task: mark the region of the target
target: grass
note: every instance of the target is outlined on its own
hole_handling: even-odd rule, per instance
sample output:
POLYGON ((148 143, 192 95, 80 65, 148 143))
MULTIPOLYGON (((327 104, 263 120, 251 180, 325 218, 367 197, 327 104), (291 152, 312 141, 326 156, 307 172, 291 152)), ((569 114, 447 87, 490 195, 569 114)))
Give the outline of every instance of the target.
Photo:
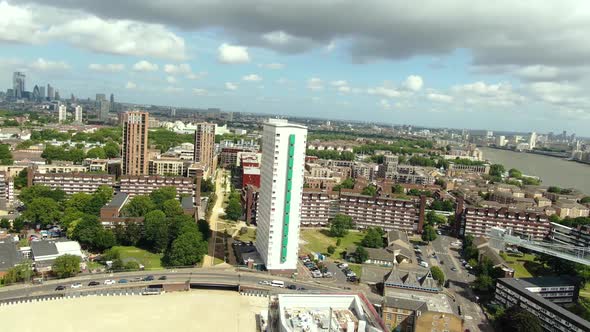
POLYGON ((162 254, 155 254, 139 248, 132 246, 116 246, 112 249, 119 251, 121 259, 125 262, 132 260, 136 261, 140 264, 144 265, 146 270, 155 269, 162 269, 161 262, 162 254))
POLYGON ((360 264, 356 264, 348 263, 349 267, 356 275, 359 279, 360 279, 362 275, 362 265, 360 264))
POLYGON ((300 235, 301 238, 306 242, 302 247, 303 253, 317 252, 322 253, 327 253, 328 246, 333 245, 336 249, 335 253, 331 256, 337 259, 341 257, 342 252, 346 251, 347 248, 352 245, 359 245, 365 233, 351 230, 345 237, 341 238, 341 242, 340 246, 336 246, 337 238, 330 237, 328 234, 328 230, 324 229, 319 230, 317 229, 302 229, 300 235))
POLYGON ((504 256, 506 261, 509 265, 509 266, 515 270, 515 278, 521 278, 532 277, 540 275, 547 275, 547 268, 543 265, 535 261, 535 255, 531 254, 525 254, 522 256, 516 256, 508 254, 504 256))
POLYGON ((248 243, 250 241, 254 242, 256 238, 256 229, 254 228, 248 228, 247 231, 247 233, 239 235, 235 238, 248 243))
POLYGON ((214 265, 218 265, 219 264, 224 263, 224 260, 220 258, 216 257, 214 257, 214 265))
POLYGON ((89 261, 88 260, 87 265, 88 270, 92 270, 105 268, 105 266, 104 265, 99 263, 95 261, 89 261))

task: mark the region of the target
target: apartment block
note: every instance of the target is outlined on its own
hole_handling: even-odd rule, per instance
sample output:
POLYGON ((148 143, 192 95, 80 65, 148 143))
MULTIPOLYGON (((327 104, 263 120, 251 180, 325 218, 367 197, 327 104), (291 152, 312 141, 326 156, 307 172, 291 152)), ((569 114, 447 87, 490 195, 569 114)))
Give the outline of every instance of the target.
POLYGON ((69 195, 77 193, 94 193, 100 186, 104 185, 113 188, 115 185, 115 175, 82 173, 29 173, 30 178, 33 185, 42 185, 47 186, 53 189, 62 189, 69 195))
POLYGON ((571 218, 584 217, 588 217, 590 213, 590 209, 589 208, 574 201, 559 200, 553 205, 556 210, 556 214, 561 218, 569 217, 571 218))
POLYGON ((258 147, 247 146, 239 147, 241 146, 233 147, 222 147, 219 156, 219 163, 220 167, 224 167, 225 168, 234 166, 238 166, 240 162, 239 156, 244 153, 257 153, 259 149, 258 147))
POLYGON ((460 202, 456 216, 458 228, 459 235, 487 236, 488 232, 494 227, 498 227, 506 229, 510 228, 514 233, 529 236, 534 240, 543 240, 549 235, 551 228, 551 224, 544 213, 524 210, 512 209, 504 207, 496 208, 492 207, 486 208, 480 207, 468 206, 463 209, 460 202))
POLYGON ((424 224, 424 211, 426 204, 425 196, 413 198, 383 197, 373 197, 347 192, 343 190, 340 195, 339 202, 339 211, 353 218, 356 228, 363 229, 370 227, 380 227, 386 231, 399 230, 413 232, 421 232, 424 224))
POLYGON ((304 188, 303 192, 301 210, 301 225, 305 227, 324 227, 329 225, 329 220, 335 216, 339 209, 338 208, 339 201, 337 192, 331 192, 308 188, 304 188))
POLYGON ((160 157, 160 158, 149 160, 149 175, 174 176, 186 176, 187 172, 187 169, 191 162, 189 161, 183 160, 176 158, 172 158, 160 157))
POLYGON ((149 113, 145 112, 127 112, 122 114, 123 130, 122 159, 123 157, 122 168, 122 174, 127 175, 147 175, 149 166, 148 159, 148 131, 149 113))
POLYGON ((556 242, 563 244, 581 247, 590 247, 590 225, 580 225, 576 227, 569 227, 559 224, 555 223, 551 223, 551 232, 549 236, 550 239, 556 242))
POLYGON ((195 132, 194 155, 194 162, 200 163, 205 166, 206 170, 208 174, 212 174, 215 167, 214 155, 215 151, 215 124, 211 123, 197 123, 195 132))
POLYGON ((447 172, 447 175, 451 176, 455 176, 460 174, 469 173, 484 174, 488 174, 490 169, 490 164, 475 165, 471 165, 459 164, 451 162, 449 165, 447 172))
POLYGON ((195 179, 190 177, 174 177, 152 176, 135 176, 123 175, 120 180, 120 191, 126 193, 131 197, 138 195, 148 195, 153 191, 165 187, 171 186, 176 188, 177 194, 177 198, 184 194, 186 195, 195 196, 196 185, 195 184, 195 179))

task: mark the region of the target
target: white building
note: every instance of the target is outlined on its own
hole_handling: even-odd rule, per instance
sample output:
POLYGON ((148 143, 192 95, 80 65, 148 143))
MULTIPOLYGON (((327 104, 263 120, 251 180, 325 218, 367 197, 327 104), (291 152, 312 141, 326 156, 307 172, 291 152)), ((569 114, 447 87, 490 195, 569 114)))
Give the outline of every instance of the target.
POLYGON ((286 120, 278 119, 269 119, 263 126, 261 182, 257 220, 258 227, 257 232, 256 247, 265 263, 268 270, 274 270, 278 272, 288 272, 296 270, 300 221, 300 215, 304 177, 304 171, 307 129, 305 126, 290 123, 286 120))
POLYGON ((506 137, 502 135, 496 137, 496 145, 500 147, 502 147, 506 145, 507 143, 506 137))
POLYGON ((75 108, 74 117, 74 121, 78 123, 82 123, 83 114, 82 112, 83 110, 81 105, 76 105, 75 108))
POLYGON ((63 104, 59 104, 58 109, 58 121, 61 123, 66 121, 67 113, 67 109, 66 105, 63 104))
POLYGON ((535 148, 537 139, 537 134, 534 132, 533 131, 530 135, 529 140, 529 149, 531 149, 531 150, 535 148))

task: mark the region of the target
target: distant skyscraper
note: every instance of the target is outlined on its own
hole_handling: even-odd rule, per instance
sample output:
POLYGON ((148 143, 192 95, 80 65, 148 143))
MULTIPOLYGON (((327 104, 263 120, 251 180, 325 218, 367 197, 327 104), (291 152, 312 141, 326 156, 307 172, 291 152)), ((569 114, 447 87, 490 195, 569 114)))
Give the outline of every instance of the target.
POLYGON ((529 140, 529 149, 533 150, 536 146, 537 138, 537 134, 534 132, 533 131, 530 135, 529 140))
POLYGON ((81 105, 76 105, 75 108, 74 117, 74 121, 78 123, 82 123, 83 121, 83 109, 81 105))
POLYGON ((200 163, 205 166, 208 171, 209 169, 209 175, 213 174, 214 162, 215 136, 215 124, 209 123, 198 123, 197 128, 195 132, 194 155, 194 161, 200 163))
POLYGON ((46 97, 45 90, 45 86, 40 86, 39 89, 40 98, 43 99, 47 98, 46 97))
POLYGON ((55 99, 55 91, 53 87, 49 84, 47 84, 47 96, 49 100, 51 100, 55 99))
POLYGON ((297 270, 297 261, 300 221, 300 214, 304 176, 304 170, 307 128, 301 125, 289 123, 287 120, 271 119, 263 124, 261 180, 261 186, 259 196, 259 207, 257 217, 257 230, 256 247, 266 265, 266 269, 284 272, 293 272, 297 270))
POLYGON ((55 92, 54 99, 59 101, 61 99, 60 96, 59 91, 56 90, 55 92))
POLYGON ((110 106, 109 104, 110 108, 109 107, 110 111, 110 112, 115 113, 116 111, 116 107, 115 103, 114 94, 111 93, 110 98, 110 106))
POLYGON ((132 112, 127 112, 122 115, 123 124, 122 165, 122 174, 127 175, 148 175, 148 130, 149 114, 146 112, 134 111, 132 112))
POLYGON ((506 142, 506 137, 502 135, 496 137, 496 145, 500 147, 502 147, 506 145, 507 141, 506 142))
POLYGON ((102 100, 106 100, 106 95, 101 93, 102 94, 96 94, 96 99, 95 99, 97 103, 102 100))
POLYGON ((35 84, 32 95, 32 99, 35 101, 37 101, 41 99, 40 92, 40 90, 38 86, 36 85, 35 84))
POLYGON ((58 119, 59 123, 62 123, 66 121, 67 117, 67 108, 65 104, 61 104, 61 102, 58 106, 58 119))
POLYGON ((25 90, 25 80, 26 76, 24 73, 20 72, 14 72, 13 75, 13 90, 15 99, 19 99, 23 98, 23 93, 25 90))
POLYGON ((98 120, 102 122, 107 122, 109 118, 109 116, 110 102, 106 100, 100 100, 98 103, 97 113, 98 117, 98 120))

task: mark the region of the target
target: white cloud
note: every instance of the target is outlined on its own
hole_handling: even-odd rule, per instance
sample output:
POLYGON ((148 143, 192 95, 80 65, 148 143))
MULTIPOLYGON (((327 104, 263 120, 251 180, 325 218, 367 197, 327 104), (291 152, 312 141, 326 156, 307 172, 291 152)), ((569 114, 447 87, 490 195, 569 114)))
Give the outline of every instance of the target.
POLYGON ((282 69, 286 66, 285 65, 280 63, 270 63, 266 64, 259 64, 259 68, 260 67, 267 69, 277 70, 282 69))
POLYGON ((332 41, 322 49, 326 53, 330 53, 335 49, 336 45, 337 44, 333 41, 332 41))
POLYGON ((103 72, 110 72, 108 73, 120 72, 124 70, 125 66, 122 64, 99 64, 93 63, 88 66, 89 69, 94 71, 103 72))
POLYGON ((307 83, 308 90, 309 89, 316 91, 324 89, 323 82, 320 78, 317 78, 313 77, 315 78, 310 78, 307 83))
POLYGON ((226 89, 229 90, 236 90, 238 89, 238 85, 234 83, 230 82, 226 82, 225 85, 226 89))
MULTIPOLYGON (((583 102, 587 100, 581 88, 572 84, 568 83, 544 82, 535 82, 528 85, 528 90, 535 96, 543 101, 553 104, 562 105, 568 105, 583 102)), ((590 106, 587 103, 586 106, 590 106)))
POLYGON ((200 96, 204 96, 208 95, 208 91, 204 89, 197 88, 193 88, 192 90, 194 94, 200 96))
POLYGON ((336 80, 338 81, 333 81, 332 80, 331 85, 339 87, 337 86, 344 86, 348 85, 348 82, 345 80, 336 80))
POLYGON ((385 99, 381 99, 378 104, 380 107, 386 110, 388 110, 392 109, 392 106, 389 101, 385 99))
POLYGON ((126 84, 125 88, 128 89, 135 89, 137 87, 136 83, 130 81, 129 80, 126 84))
POLYGON ((165 88, 164 91, 170 93, 179 93, 184 91, 184 88, 171 86, 169 86, 165 88))
POLYGON ((276 31, 265 34, 262 36, 263 40, 264 40, 270 44, 277 45, 284 45, 288 44, 296 38, 296 37, 293 36, 281 30, 282 31, 276 31))
POLYGON ((437 102, 443 102, 448 103, 453 101, 453 97, 449 95, 437 93, 430 93, 426 95, 428 99, 437 102))
POLYGON ((141 60, 133 65, 133 69, 134 71, 143 72, 153 72, 158 70, 159 66, 156 64, 151 63, 145 60, 141 60))
POLYGON ((166 79, 167 82, 173 84, 177 82, 176 78, 172 76, 167 76, 166 79))
POLYGON ((218 61, 222 63, 231 64, 239 64, 246 63, 250 62, 250 58, 248 52, 247 47, 225 44, 227 43, 223 43, 218 49, 218 61))
POLYGON ((192 73, 192 70, 190 65, 186 63, 176 65, 172 64, 165 64, 164 69, 165 72, 171 75, 183 74, 186 75, 192 73))
POLYGON ((337 90, 340 92, 344 93, 348 93, 352 92, 352 88, 348 86, 339 86, 337 90))
POLYGON ((67 70, 71 67, 68 64, 62 61, 54 61, 46 60, 42 58, 38 58, 36 61, 31 64, 31 68, 35 70, 42 71, 52 71, 67 70))
POLYGON ((254 74, 250 74, 242 77, 242 80, 247 81, 260 81, 263 79, 258 75, 254 74))
POLYGON ((423 80, 420 76, 414 75, 409 75, 404 82, 403 86, 407 89, 415 92, 421 90, 423 86, 423 80))
POLYGON ((367 89, 367 93, 371 95, 376 95, 385 97, 389 98, 393 98, 401 96, 401 93, 397 90, 393 88, 382 86, 378 87, 372 88, 367 89))
POLYGON ((203 78, 207 76, 209 74, 206 72, 201 72, 197 73, 191 73, 186 76, 187 79, 196 80, 198 80, 203 78))
POLYGON ((512 106, 516 104, 524 102, 526 98, 522 95, 514 91, 511 84, 507 83, 488 84, 482 81, 451 87, 451 91, 455 93, 455 99, 461 99, 470 104, 485 104, 497 106, 512 106))

